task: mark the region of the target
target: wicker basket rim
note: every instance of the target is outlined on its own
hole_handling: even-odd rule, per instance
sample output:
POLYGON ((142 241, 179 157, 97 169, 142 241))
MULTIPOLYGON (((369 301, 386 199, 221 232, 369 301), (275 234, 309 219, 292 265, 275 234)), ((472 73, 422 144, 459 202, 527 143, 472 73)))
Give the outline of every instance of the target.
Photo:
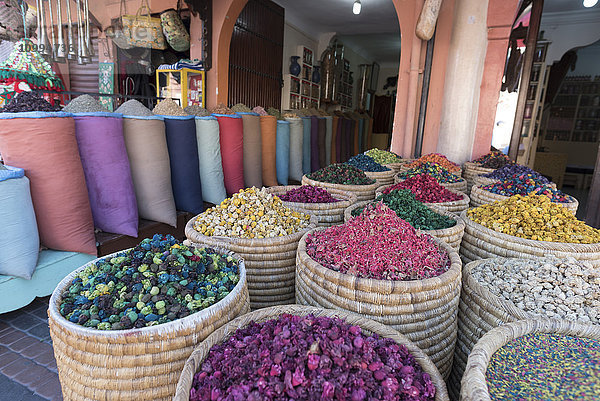
POLYGON ((592 339, 600 340, 600 326, 569 321, 552 318, 538 318, 522 320, 507 323, 492 329, 482 336, 473 348, 469 356, 465 372, 461 381, 461 399, 491 401, 486 378, 486 372, 491 358, 495 352, 510 341, 523 336, 535 333, 545 333, 574 336, 592 339))
POLYGON ((536 248, 542 248, 546 250, 555 251, 557 250, 569 252, 576 251, 582 252, 587 251, 591 251, 591 249, 585 249, 594 247, 599 248, 595 251, 600 253, 600 243, 585 244, 544 241, 527 239, 495 231, 480 224, 470 219, 467 215, 467 210, 461 212, 460 217, 464 220, 467 226, 471 226, 489 236, 499 238, 507 242, 516 243, 536 248), (571 249, 559 249, 562 247, 567 247, 571 249))
MULTIPOLYGON (((331 195, 335 195, 339 197, 344 197, 344 199, 339 199, 339 202, 327 203, 307 203, 303 202, 281 201, 287 204, 293 204, 294 207, 301 208, 305 210, 310 208, 314 208, 319 205, 333 205, 331 204, 339 205, 347 203, 349 205, 356 202, 356 195, 350 192, 334 188, 323 188, 331 195)), ((290 190, 296 189, 301 187, 304 185, 289 185, 285 186, 274 186, 267 188, 267 191, 272 194, 277 196, 281 193, 285 193, 290 190)))
POLYGON ((247 275, 244 259, 236 253, 227 249, 221 247, 196 243, 188 246, 195 247, 202 245, 233 257, 239 262, 239 281, 229 294, 223 299, 207 308, 200 310, 185 317, 170 322, 148 327, 128 329, 126 330, 101 330, 85 327, 71 322, 61 315, 59 309, 63 291, 68 287, 78 273, 99 260, 111 258, 133 248, 122 250, 93 260, 83 265, 72 272, 68 275, 57 285, 50 298, 48 312, 50 318, 59 323, 68 329, 82 336, 100 336, 109 338, 127 336, 154 336, 178 326, 184 325, 190 321, 194 321, 203 316, 208 315, 221 308, 223 304, 230 302, 246 287, 247 275))
MULTIPOLYGON (((470 200, 469 196, 464 192, 453 189, 444 188, 451 192, 463 196, 463 199, 455 201, 442 202, 432 203, 424 203, 427 205, 438 205, 443 206, 463 204, 469 204, 470 200)), ((397 183, 389 184, 380 186, 376 190, 376 196, 381 193, 387 188, 396 185, 397 183)))
MULTIPOLYGON (((440 183, 439 181, 437 182, 441 185, 446 184, 462 184, 464 181, 466 184, 466 179, 463 177, 458 177, 459 179, 458 181, 449 183, 440 183)), ((399 176, 404 173, 400 172, 394 175, 394 179, 400 182, 404 181, 406 178, 404 177, 399 176)))
MULTIPOLYGON (((325 227, 319 227, 308 232, 300 239, 297 253, 300 258, 305 258, 312 263, 323 269, 327 269, 332 274, 338 278, 338 282, 346 278, 354 278, 357 287, 362 286, 367 286, 367 283, 372 283, 377 287, 388 287, 393 283, 393 288, 412 288, 416 283, 430 284, 438 282, 443 283, 452 281, 454 277, 461 275, 462 263, 457 251, 453 249, 450 245, 439 239, 428 234, 436 244, 446 252, 450 261, 450 266, 447 271, 438 276, 419 280, 386 280, 363 278, 344 273, 338 272, 327 268, 316 261, 306 251, 306 237, 312 233, 325 230, 325 227)), ((427 234, 424 231, 416 230, 420 234, 427 234)))
POLYGON ((303 235, 304 232, 316 226, 318 219, 315 215, 309 213, 309 211, 290 208, 293 210, 310 216, 309 225, 294 233, 283 236, 263 238, 256 238, 252 239, 220 236, 207 236, 197 231, 194 227, 194 222, 199 215, 197 215, 192 218, 186 223, 185 232, 187 238, 196 243, 209 243, 213 241, 219 241, 224 243, 233 244, 244 246, 252 246, 257 247, 269 245, 275 240, 280 243, 290 243, 294 237, 303 235), (188 232, 193 233, 199 240, 190 238, 187 234, 188 232), (252 242, 250 244, 246 242, 252 242))
POLYGON ((405 336, 390 327, 372 320, 364 318, 357 314, 352 312, 292 304, 292 305, 273 306, 255 311, 239 317, 225 324, 211 334, 195 349, 187 360, 178 381, 174 401, 181 401, 188 400, 193 378, 201 363, 206 357, 212 347, 225 341, 239 328, 245 327, 252 322, 262 322, 276 318, 283 314, 290 314, 298 316, 305 316, 310 314, 335 318, 339 318, 353 325, 357 325, 370 333, 377 333, 380 337, 390 338, 398 344, 405 345, 408 350, 415 358, 425 373, 429 374, 436 388, 436 395, 435 400, 448 400, 447 388, 436 366, 424 352, 405 336))
MULTIPOLYGON (((510 198, 510 196, 499 194, 494 193, 482 187, 492 184, 487 184, 479 185, 475 184, 472 188, 472 192, 474 191, 477 193, 483 193, 490 198, 497 198, 498 200, 502 200, 510 198)), ((570 200, 567 202, 552 202, 560 205, 564 204, 579 203, 577 199, 570 195, 565 193, 566 197, 570 200)))
POLYGON ((325 186, 334 188, 342 190, 367 191, 376 189, 380 184, 375 180, 373 179, 375 182, 371 184, 357 185, 352 185, 338 184, 318 181, 311 179, 305 174, 302 178, 302 183, 306 182, 306 184, 311 185, 323 184, 319 186, 325 186))

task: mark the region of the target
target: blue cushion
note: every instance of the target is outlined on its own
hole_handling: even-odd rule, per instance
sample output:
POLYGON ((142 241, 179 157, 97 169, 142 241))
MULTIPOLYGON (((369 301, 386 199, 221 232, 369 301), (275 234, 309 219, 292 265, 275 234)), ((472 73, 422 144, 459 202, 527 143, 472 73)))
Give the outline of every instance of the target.
POLYGON ((34 273, 30 280, 10 276, 0 275, 0 314, 19 309, 27 305, 37 297, 41 297, 50 295, 61 280, 73 271, 96 258, 94 256, 81 253, 50 250, 44 250, 39 253, 38 263, 34 273))

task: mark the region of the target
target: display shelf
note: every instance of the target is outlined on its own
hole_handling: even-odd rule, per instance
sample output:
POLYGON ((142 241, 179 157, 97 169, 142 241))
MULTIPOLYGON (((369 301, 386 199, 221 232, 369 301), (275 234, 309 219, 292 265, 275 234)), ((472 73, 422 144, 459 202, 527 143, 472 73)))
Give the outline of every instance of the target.
POLYGON ((320 85, 312 81, 314 54, 313 50, 304 46, 299 46, 297 50, 297 54, 300 58, 299 62, 301 66, 301 70, 298 77, 288 74, 284 74, 284 84, 282 90, 282 109, 285 110, 305 108, 320 108, 320 85))
POLYGON ((544 148, 554 151, 569 148, 569 164, 588 165, 593 166, 596 158, 589 149, 597 149, 597 145, 600 140, 600 76, 593 77, 586 76, 584 77, 566 77, 554 101, 544 128, 543 143, 544 148))
POLYGON ((171 98, 179 102, 180 106, 184 108, 191 105, 197 105, 201 107, 205 107, 205 70, 187 68, 177 69, 156 69, 156 85, 157 97, 162 98, 171 98))

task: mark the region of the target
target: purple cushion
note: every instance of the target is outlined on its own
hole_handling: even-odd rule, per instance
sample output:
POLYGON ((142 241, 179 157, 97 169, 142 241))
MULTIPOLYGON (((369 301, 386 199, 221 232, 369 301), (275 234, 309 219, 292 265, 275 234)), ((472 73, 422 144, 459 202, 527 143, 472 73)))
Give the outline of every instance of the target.
POLYGON ((80 155, 84 170, 95 227, 103 231, 118 234, 122 234, 137 237, 138 231, 138 213, 136 200, 128 158, 123 135, 122 115, 115 113, 88 113, 74 115, 77 141, 80 155))

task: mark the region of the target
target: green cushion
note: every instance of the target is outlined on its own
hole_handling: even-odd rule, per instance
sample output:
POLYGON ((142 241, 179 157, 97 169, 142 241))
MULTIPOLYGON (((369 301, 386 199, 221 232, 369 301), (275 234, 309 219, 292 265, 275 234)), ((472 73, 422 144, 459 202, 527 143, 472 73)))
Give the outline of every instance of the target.
POLYGON ((36 269, 31 280, 9 276, 0 275, 0 314, 19 309, 29 304, 37 297, 43 297, 51 294, 59 282, 70 273, 88 262, 96 258, 91 255, 81 253, 50 250, 44 250, 40 252, 36 269))

